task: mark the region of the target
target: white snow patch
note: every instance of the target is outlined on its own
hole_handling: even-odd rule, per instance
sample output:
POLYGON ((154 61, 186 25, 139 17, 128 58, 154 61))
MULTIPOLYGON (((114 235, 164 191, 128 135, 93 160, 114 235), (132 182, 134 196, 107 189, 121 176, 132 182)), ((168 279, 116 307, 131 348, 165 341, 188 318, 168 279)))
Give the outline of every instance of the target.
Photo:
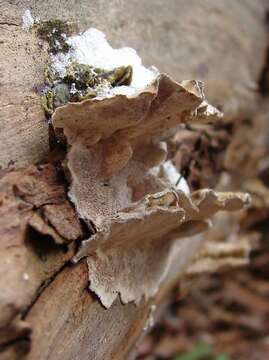
POLYGON ((173 164, 171 160, 167 160, 169 161, 164 162, 161 166, 163 170, 165 175, 171 184, 172 184, 178 189, 182 191, 187 194, 190 194, 190 189, 184 177, 178 172, 176 168, 173 164))
POLYGON ((27 273, 23 273, 23 279, 27 281, 29 280, 29 274, 27 273))
POLYGON ((120 94, 130 97, 135 95, 150 85, 156 79, 160 72, 154 67, 147 68, 143 66, 140 58, 134 49, 128 47, 124 47, 117 49, 113 49, 109 44, 104 33, 94 28, 91 28, 81 34, 67 38, 66 42, 72 47, 68 54, 61 54, 51 55, 53 68, 62 76, 65 74, 65 69, 71 62, 76 61, 79 63, 88 65, 108 71, 115 69, 117 67, 131 65, 133 70, 132 82, 130 86, 121 86, 110 89, 102 89, 98 97, 98 98, 109 97, 120 94))
POLYGON ((154 325, 154 314, 156 310, 157 306, 153 304, 153 305, 150 306, 148 317, 144 327, 143 330, 146 331, 149 329, 151 329, 154 325))
POLYGON ((22 22, 23 22, 22 26, 24 29, 28 29, 32 27, 33 26, 35 21, 34 22, 34 18, 33 18, 30 10, 28 9, 27 9, 22 16, 22 22))

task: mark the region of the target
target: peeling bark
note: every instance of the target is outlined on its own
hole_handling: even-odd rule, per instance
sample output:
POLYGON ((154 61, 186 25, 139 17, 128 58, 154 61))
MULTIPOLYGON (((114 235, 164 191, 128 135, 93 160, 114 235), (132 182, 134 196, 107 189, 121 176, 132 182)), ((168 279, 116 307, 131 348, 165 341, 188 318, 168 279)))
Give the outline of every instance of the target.
POLYGON ((24 170, 10 172, 2 176, 0 180, 0 225, 1 245, 0 249, 2 261, 0 268, 0 288, 5 290, 1 291, 0 300, 1 316, 0 314, 1 345, 17 337, 21 337, 21 333, 30 330, 19 320, 20 316, 46 284, 52 281, 53 277, 74 254, 74 244, 67 245, 75 238, 82 237, 82 230, 78 219, 73 209, 66 199, 64 183, 59 179, 56 168, 52 165, 38 167, 32 166, 24 170), (57 233, 57 227, 50 226, 56 221, 57 225, 59 207, 64 210, 65 218, 62 224, 61 231, 57 233), (49 205, 50 212, 46 211, 49 205), (12 331, 7 329, 11 327, 12 331))
MULTIPOLYGON (((168 197, 171 203, 158 204, 158 212, 164 212, 176 202, 184 201, 170 217, 187 215, 188 222, 181 221, 180 233, 175 230, 172 220, 168 231, 158 218, 155 234, 149 226, 148 237, 159 238, 159 248, 173 246, 174 258, 160 283, 160 288, 152 299, 142 300, 138 306, 132 303, 123 305, 118 297, 107 311, 88 289, 88 267, 92 270, 100 265, 96 256, 83 259, 77 264, 71 264, 79 243, 87 239, 99 226, 92 226, 92 218, 84 225, 67 196, 67 183, 59 169, 59 162, 63 157, 49 153, 48 125, 40 105, 40 93, 45 65, 48 60, 47 45, 39 40, 34 31, 27 32, 21 28, 21 17, 24 10, 24 2, 16 5, 7 2, 0 5, 1 88, 0 113, 2 126, 0 133, 0 164, 2 168, 0 182, 0 251, 2 260, 0 267, 0 359, 126 359, 147 325, 153 309, 165 301, 173 287, 183 275, 190 276, 206 271, 213 271, 222 266, 242 264, 249 249, 250 237, 256 238, 254 233, 248 233, 250 224, 268 216, 267 189, 253 180, 242 185, 238 170, 247 174, 253 170, 253 178, 261 170, 266 151, 265 141, 267 136, 266 110, 261 111, 257 122, 252 115, 262 103, 256 87, 264 63, 267 41, 266 30, 263 21, 267 1, 226 2, 204 1, 186 5, 184 1, 173 1, 166 7, 161 0, 154 2, 110 2, 99 0, 89 6, 87 1, 78 4, 70 0, 62 7, 55 1, 44 3, 30 2, 34 15, 42 18, 59 16, 79 23, 80 30, 85 29, 91 24, 107 32, 115 43, 134 46, 143 56, 147 63, 153 63, 176 78, 205 78, 209 100, 225 112, 225 124, 221 130, 209 127, 203 132, 177 133, 169 151, 177 168, 188 168, 190 181, 194 188, 216 184, 223 190, 241 187, 254 195, 254 205, 240 216, 221 215, 212 230, 203 235, 197 234, 208 229, 207 218, 220 209, 237 210, 249 199, 222 193, 200 191, 175 201, 173 192, 168 197), (168 238, 178 238, 176 243, 160 241, 160 229, 168 238), (187 160, 182 149, 186 143, 186 149, 196 149, 187 160), (223 185, 223 167, 229 172, 230 180, 223 185), (236 234, 237 244, 230 244, 229 233, 236 234), (215 158, 209 160, 207 154, 216 148, 215 158), (240 223, 241 229, 238 233, 231 227, 240 223), (253 120, 250 125, 253 132, 249 136, 249 117, 253 120), (186 203, 191 204, 192 212, 186 209, 186 203), (33 165, 51 160, 51 164, 33 165), (226 132, 232 122, 233 132, 226 132), (221 232, 224 238, 214 241, 221 232), (208 22, 208 11, 213 15, 208 22), (199 150, 194 146, 200 141, 199 150), (183 21, 178 21, 179 12, 183 21)), ((123 168, 135 152, 135 161, 148 161, 146 167, 151 167, 164 158, 165 152, 161 146, 138 143, 136 151, 133 139, 146 135, 142 126, 138 132, 122 130, 132 145, 111 140, 107 158, 107 177, 123 168), (124 153, 124 159, 120 162, 116 153, 124 153), (149 151, 155 156, 145 158, 149 151)), ((129 185, 136 188, 133 194, 135 201, 141 200, 152 184, 134 184, 129 185)), ((103 233, 97 233, 90 239, 101 239, 103 253, 111 251, 103 233)), ((116 222, 111 229, 110 238, 118 237, 116 222)), ((131 239, 131 224, 122 236, 131 239)), ((141 238, 145 237, 146 225, 140 224, 141 238)), ((79 256, 83 255, 88 242, 84 242, 79 256)), ((94 198, 90 206, 98 213, 94 198)), ((195 107, 202 101, 194 97, 195 107)), ((200 119, 205 120, 201 109, 200 119)), ((122 300, 129 300, 129 293, 122 300)), ((157 280, 153 278, 154 288, 157 280)), ((102 220, 107 219, 107 212, 102 220)))

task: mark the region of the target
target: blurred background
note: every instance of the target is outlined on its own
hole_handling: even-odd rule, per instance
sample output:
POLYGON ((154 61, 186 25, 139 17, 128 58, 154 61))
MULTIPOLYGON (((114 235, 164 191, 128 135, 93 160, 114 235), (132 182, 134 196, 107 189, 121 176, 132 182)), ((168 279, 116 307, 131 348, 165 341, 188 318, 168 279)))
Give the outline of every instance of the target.
MULTIPOLYGON (((178 11, 178 22, 185 24, 184 29, 190 33, 177 34, 183 43, 189 35, 194 39, 187 62, 188 76, 202 78, 206 84, 206 91, 212 103, 224 111, 224 124, 220 126, 196 127, 179 131, 171 141, 170 146, 175 165, 185 177, 193 190, 206 187, 249 191, 253 200, 251 207, 237 216, 221 215, 215 220, 219 228, 206 236, 226 242, 248 241, 251 247, 249 264, 230 268, 224 267, 212 272, 207 270, 201 274, 193 273, 175 290, 171 304, 138 347, 137 359, 210 360, 265 360, 269 358, 269 188, 269 139, 268 135, 269 109, 268 97, 269 91, 269 14, 265 3, 242 1, 235 2, 223 1, 214 2, 207 1, 202 5, 198 2, 185 2, 187 15, 192 7, 191 19, 199 29, 195 36, 185 12, 178 11), (247 23, 257 19, 259 5, 261 10, 259 23, 265 37, 263 41, 258 34, 258 28, 247 23), (264 47, 251 54, 245 52, 252 47, 250 38, 253 34, 255 45, 264 47), (261 54, 260 65, 255 69, 255 61, 261 54), (196 61, 195 68, 188 69, 196 61), (206 7, 208 12, 202 13, 206 7)), ((180 71, 180 76, 185 76, 184 71, 180 71)))

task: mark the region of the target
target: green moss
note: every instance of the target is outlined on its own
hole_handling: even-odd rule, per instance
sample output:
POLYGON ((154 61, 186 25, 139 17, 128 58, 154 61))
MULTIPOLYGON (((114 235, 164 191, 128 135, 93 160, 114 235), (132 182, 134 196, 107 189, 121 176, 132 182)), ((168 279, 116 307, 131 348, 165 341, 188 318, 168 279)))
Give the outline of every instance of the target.
POLYGON ((48 66, 45 70, 45 84, 52 87, 56 77, 55 74, 55 72, 49 67, 48 66))
MULTIPOLYGON (((132 79, 132 66, 121 66, 111 71, 107 71, 87 65, 73 62, 65 70, 64 77, 57 73, 52 67, 48 67, 45 72, 45 84, 46 89, 45 93, 41 98, 42 106, 47 117, 50 118, 56 108, 65 104, 70 101, 77 102, 96 97, 99 91, 103 89, 107 89, 123 85, 130 86, 132 79)), ((35 23, 33 27, 39 37, 49 44, 49 50, 52 54, 63 53, 69 53, 71 46, 66 42, 67 37, 77 31, 75 25, 56 19, 35 23)))
POLYGON ((105 71, 99 68, 95 68, 89 65, 81 64, 74 62, 67 67, 65 76, 60 80, 69 86, 70 92, 70 101, 75 102, 81 101, 86 99, 90 99, 96 97, 97 89, 102 87, 111 88, 117 86, 126 85, 130 85, 132 78, 132 66, 124 66, 116 68, 111 71, 105 71))
POLYGON ((71 102, 78 102, 96 97, 98 92, 103 88, 107 89, 124 85, 129 86, 132 80, 132 66, 124 66, 116 68, 111 71, 105 71, 101 69, 92 67, 93 66, 73 62, 66 68, 65 75, 61 76, 50 68, 47 69, 45 73, 45 82, 47 86, 47 91, 42 97, 42 106, 48 119, 52 115, 54 110, 58 107, 63 105, 70 101, 71 102))
POLYGON ((70 45, 66 41, 67 36, 70 36, 73 30, 71 25, 63 21, 58 19, 53 19, 55 20, 50 20, 34 24, 37 31, 38 36, 49 44, 50 51, 52 54, 56 54, 60 52, 67 53, 70 49, 70 45))
POLYGON ((101 71, 100 69, 93 68, 92 66, 76 63, 78 62, 73 62, 66 70, 66 74, 63 79, 64 82, 71 85, 75 84, 77 90, 85 90, 90 87, 90 88, 94 88, 95 87, 101 83, 102 79, 100 75, 101 71))
POLYGON ((124 85, 128 86, 131 84, 132 78, 132 67, 130 66, 122 66, 115 69, 108 75, 107 79, 109 83, 110 83, 112 87, 124 85))
POLYGON ((65 77, 63 79, 64 82, 68 84, 74 84, 78 90, 86 90, 89 88, 94 88, 100 85, 105 84, 112 87, 124 85, 130 85, 132 78, 132 66, 124 66, 116 68, 111 71, 105 71, 99 68, 95 68, 91 66, 77 63, 78 62, 74 62, 67 68, 65 77))
POLYGON ((70 90, 67 84, 61 83, 57 83, 53 88, 52 92, 53 100, 53 107, 54 109, 65 104, 69 101, 70 101, 70 90))
POLYGON ((81 101, 95 98, 97 95, 98 94, 94 91, 90 91, 92 92, 88 92, 86 95, 82 96, 79 96, 78 100, 76 101, 81 101))
POLYGON ((41 105, 45 113, 46 117, 50 118, 52 116, 54 108, 53 103, 53 97, 54 99, 53 92, 50 90, 48 90, 45 94, 41 96, 41 105))

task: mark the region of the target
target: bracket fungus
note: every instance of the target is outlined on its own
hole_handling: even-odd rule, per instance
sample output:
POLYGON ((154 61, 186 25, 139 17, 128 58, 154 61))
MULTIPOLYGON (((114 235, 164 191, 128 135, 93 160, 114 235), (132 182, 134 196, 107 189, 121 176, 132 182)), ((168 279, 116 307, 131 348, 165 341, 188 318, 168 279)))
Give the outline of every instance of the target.
POLYGON ((130 83, 117 84, 111 88, 102 89, 93 96, 78 102, 69 102, 56 108, 52 116, 52 124, 56 130, 62 129, 68 144, 68 151, 65 166, 70 181, 69 196, 74 205, 79 216, 89 225, 93 226, 96 232, 88 239, 83 241, 79 250, 73 260, 77 262, 83 257, 87 257, 89 272, 90 289, 96 293, 105 307, 110 307, 119 294, 124 303, 132 301, 138 302, 143 296, 147 298, 154 295, 174 263, 182 271, 203 243, 203 237, 195 237, 187 252, 180 248, 181 240, 204 231, 210 226, 209 218, 220 210, 232 211, 240 209, 250 201, 248 194, 234 193, 218 193, 208 189, 200 190, 190 194, 186 181, 180 175, 167 155, 165 141, 181 124, 219 122, 222 116, 220 112, 206 102, 202 82, 193 80, 177 83, 165 74, 161 74, 154 68, 144 68, 139 57, 132 48, 112 49, 101 32, 95 29, 91 29, 81 35, 66 40, 74 49, 64 59, 63 64, 54 56, 54 68, 63 74, 72 61, 110 71, 119 67, 132 67, 132 78, 130 83))

